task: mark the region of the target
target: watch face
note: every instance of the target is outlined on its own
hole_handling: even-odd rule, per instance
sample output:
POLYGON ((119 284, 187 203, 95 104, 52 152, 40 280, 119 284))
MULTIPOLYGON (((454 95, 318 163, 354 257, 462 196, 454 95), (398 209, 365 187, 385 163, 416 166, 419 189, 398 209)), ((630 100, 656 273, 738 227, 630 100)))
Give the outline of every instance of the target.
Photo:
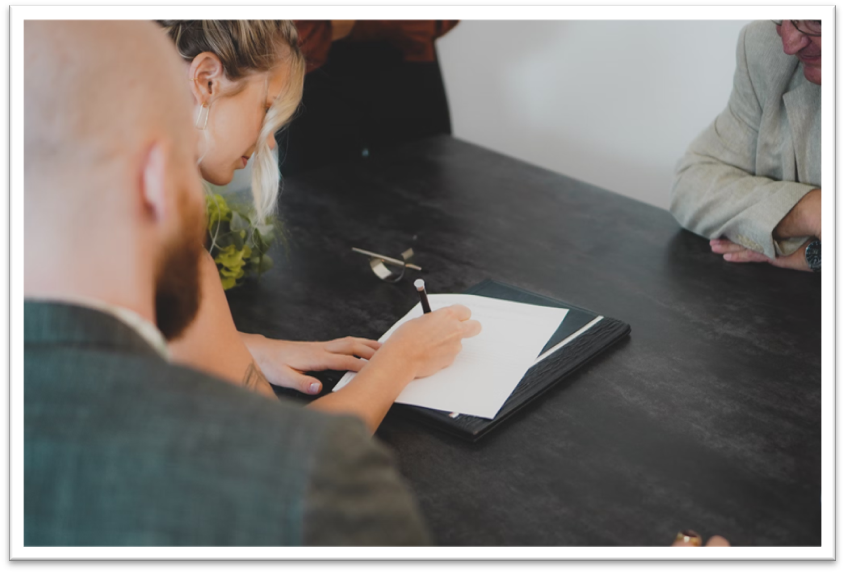
POLYGON ((808 245, 805 252, 805 258, 811 270, 816 271, 821 271, 821 244, 819 240, 815 240, 808 245))

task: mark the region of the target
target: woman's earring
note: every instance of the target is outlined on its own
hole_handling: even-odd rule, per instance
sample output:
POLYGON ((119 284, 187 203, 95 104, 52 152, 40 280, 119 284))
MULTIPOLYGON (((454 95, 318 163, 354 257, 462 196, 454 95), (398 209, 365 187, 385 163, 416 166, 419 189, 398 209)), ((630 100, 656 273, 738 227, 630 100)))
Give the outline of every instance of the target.
POLYGON ((205 130, 207 126, 209 111, 210 107, 205 103, 203 103, 200 109, 195 123, 195 127, 200 130, 205 130))

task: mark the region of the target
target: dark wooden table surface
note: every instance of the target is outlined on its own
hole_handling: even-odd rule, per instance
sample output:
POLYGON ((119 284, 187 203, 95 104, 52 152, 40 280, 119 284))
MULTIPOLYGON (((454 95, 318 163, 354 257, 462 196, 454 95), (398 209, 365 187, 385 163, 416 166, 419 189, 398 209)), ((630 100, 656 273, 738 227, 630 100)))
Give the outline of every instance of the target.
POLYGON ((707 241, 680 229, 668 212, 448 137, 412 143, 385 155, 288 178, 280 203, 288 244, 273 251, 277 266, 259 281, 232 291, 229 299, 239 329, 287 339, 316 340, 352 335, 377 338, 418 300, 409 277, 398 284, 381 283, 370 271, 366 257, 350 252, 353 246, 395 256, 412 246, 430 292, 458 292, 488 277, 573 303, 631 324, 630 337, 476 444, 465 443, 391 412, 376 435, 395 453, 399 467, 413 489, 439 545, 668 545, 680 528, 694 528, 704 535, 723 534, 735 545, 817 545, 821 544, 821 276, 758 265, 728 264, 709 252, 707 241))

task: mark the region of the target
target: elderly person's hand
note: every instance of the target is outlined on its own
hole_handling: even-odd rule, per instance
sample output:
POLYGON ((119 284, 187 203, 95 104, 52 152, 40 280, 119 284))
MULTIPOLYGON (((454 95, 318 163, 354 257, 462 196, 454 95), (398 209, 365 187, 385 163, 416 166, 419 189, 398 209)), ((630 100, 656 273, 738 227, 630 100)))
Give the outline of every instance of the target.
POLYGON ((772 259, 760 253, 750 250, 727 239, 715 239, 710 241, 710 246, 712 252, 723 256, 724 260, 735 263, 767 263, 776 267, 796 270, 807 271, 811 270, 808 265, 805 258, 805 250, 811 241, 808 241, 792 254, 788 256, 779 256, 772 259))
POLYGON ((814 236, 821 239, 821 189, 814 189, 806 194, 777 225, 773 232, 773 236, 778 239, 784 239, 794 237, 814 236))
MULTIPOLYGON (((690 530, 685 530, 678 533, 672 547, 698 547, 702 546, 702 539, 700 535, 694 531, 690 530)), ((717 535, 710 538, 705 545, 707 547, 729 547, 730 543, 723 537, 717 535)))

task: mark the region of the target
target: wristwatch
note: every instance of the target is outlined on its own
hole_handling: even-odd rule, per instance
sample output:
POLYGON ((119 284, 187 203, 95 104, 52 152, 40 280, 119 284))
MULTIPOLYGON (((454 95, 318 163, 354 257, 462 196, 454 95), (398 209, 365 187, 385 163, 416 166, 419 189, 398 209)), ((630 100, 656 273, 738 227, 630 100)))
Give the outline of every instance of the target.
POLYGON ((805 250, 805 259, 810 269, 814 272, 821 272, 821 244, 820 240, 816 239, 807 246, 805 250))

